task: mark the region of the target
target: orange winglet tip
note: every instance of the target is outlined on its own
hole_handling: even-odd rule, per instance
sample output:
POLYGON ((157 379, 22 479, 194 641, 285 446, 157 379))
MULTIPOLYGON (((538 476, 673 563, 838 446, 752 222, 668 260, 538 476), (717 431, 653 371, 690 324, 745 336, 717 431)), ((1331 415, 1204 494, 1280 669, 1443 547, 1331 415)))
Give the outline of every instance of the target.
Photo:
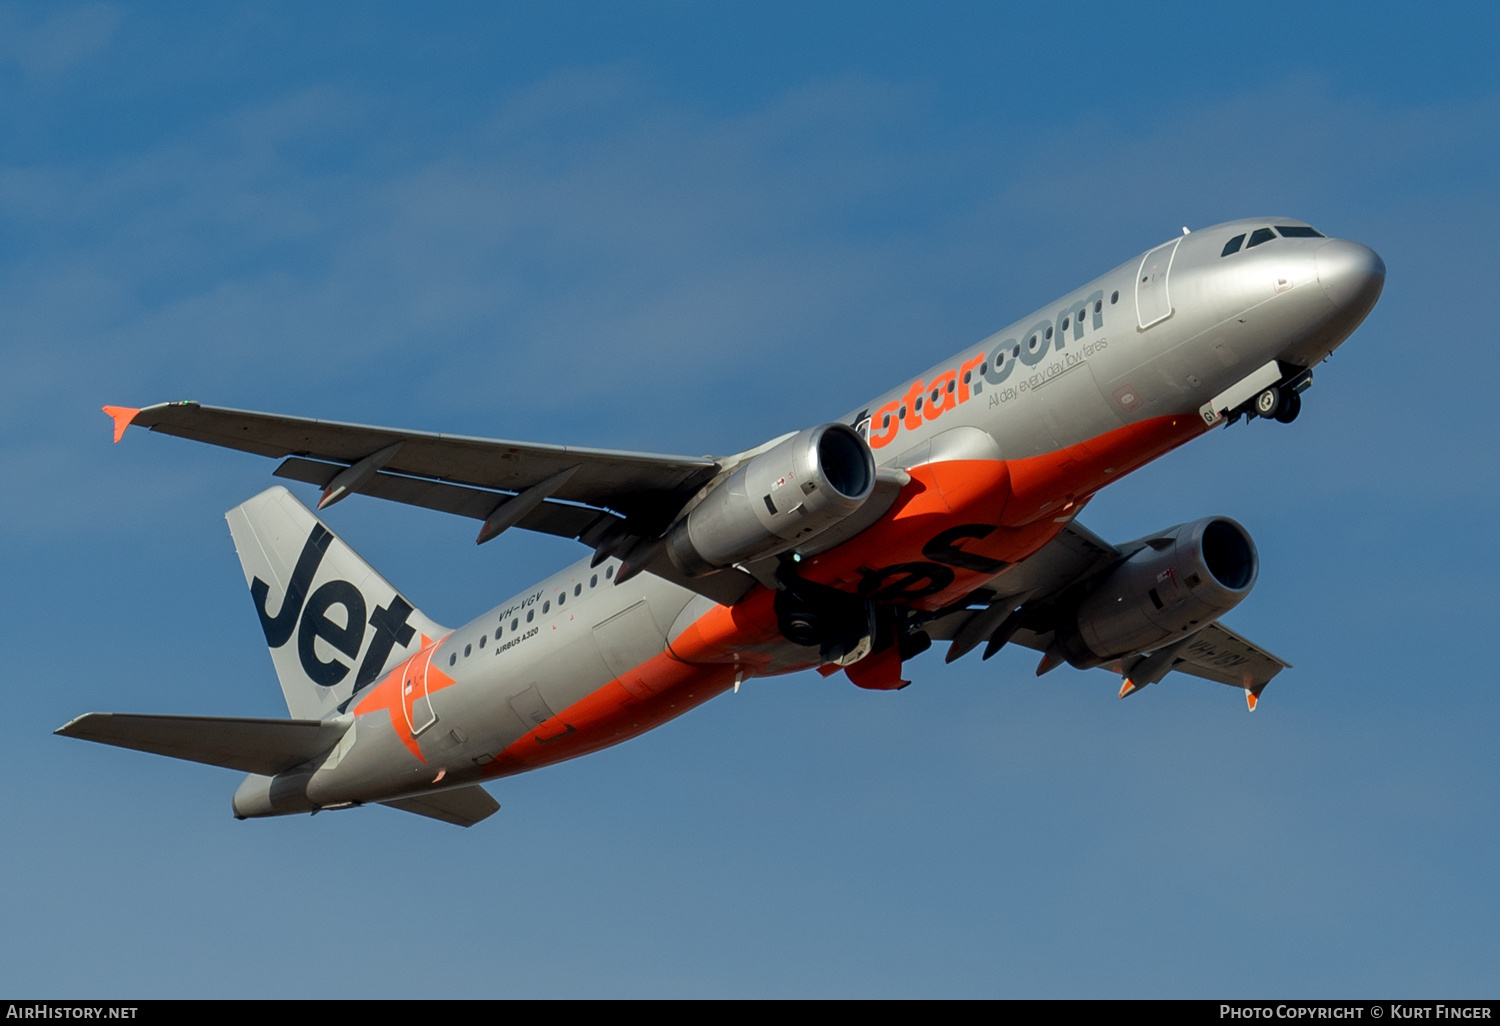
POLYGON ((1139 688, 1134 682, 1127 678, 1123 682, 1117 698, 1123 699, 1139 690, 1139 688))
POLYGON ((114 442, 118 443, 126 429, 139 413, 140 409, 105 405, 101 409, 114 420, 114 442))
POLYGON ((1258 704, 1258 693, 1249 689, 1245 689, 1247 707, 1250 712, 1254 712, 1258 704))

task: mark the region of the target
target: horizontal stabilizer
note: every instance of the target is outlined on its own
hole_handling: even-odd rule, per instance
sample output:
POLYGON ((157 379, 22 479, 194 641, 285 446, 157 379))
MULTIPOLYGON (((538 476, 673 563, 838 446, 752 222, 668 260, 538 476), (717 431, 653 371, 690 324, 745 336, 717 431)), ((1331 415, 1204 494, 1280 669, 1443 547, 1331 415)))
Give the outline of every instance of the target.
POLYGON ((412 797, 379 802, 383 805, 461 826, 468 827, 480 822, 499 810, 500 804, 481 786, 476 784, 464 787, 412 797))
POLYGON ((55 730, 56 734, 253 773, 273 776, 322 754, 336 744, 350 724, 346 721, 272 719, 108 713, 88 713, 55 730))

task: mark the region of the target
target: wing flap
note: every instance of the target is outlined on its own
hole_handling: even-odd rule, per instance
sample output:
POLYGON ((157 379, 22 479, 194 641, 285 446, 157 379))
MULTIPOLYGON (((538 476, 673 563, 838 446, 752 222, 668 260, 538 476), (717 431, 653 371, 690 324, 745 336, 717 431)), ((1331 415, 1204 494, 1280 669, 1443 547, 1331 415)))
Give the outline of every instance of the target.
MULTIPOLYGON (((379 471, 357 488, 358 494, 440 511, 483 521, 502 503, 513 497, 508 494, 379 471)), ((549 500, 545 500, 516 523, 520 528, 574 539, 604 518, 615 519, 612 515, 596 509, 549 500)), ((340 465, 293 457, 285 460, 274 472, 274 476, 324 487, 344 468, 340 465)))
POLYGON ((85 714, 56 729, 55 734, 247 772, 273 776, 328 751, 341 738, 348 726, 348 722, 192 716, 175 716, 96 712, 85 714))
POLYGON ((382 805, 464 827, 469 827, 487 818, 499 810, 500 804, 481 786, 476 784, 440 792, 380 802, 382 805))

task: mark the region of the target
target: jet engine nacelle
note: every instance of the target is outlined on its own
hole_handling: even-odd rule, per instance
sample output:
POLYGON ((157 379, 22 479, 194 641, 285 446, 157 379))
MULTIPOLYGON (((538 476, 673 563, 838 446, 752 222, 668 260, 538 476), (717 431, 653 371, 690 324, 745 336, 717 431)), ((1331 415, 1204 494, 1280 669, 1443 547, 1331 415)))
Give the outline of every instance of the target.
POLYGON ((860 509, 873 491, 876 473, 874 459, 868 445, 852 428, 836 422, 803 430, 739 466, 669 531, 668 550, 677 568, 693 576, 780 552, 825 530, 860 509))
POLYGON ((1156 649, 1162 643, 1186 636, 1224 615, 1249 594, 1258 575, 1258 557, 1252 539, 1237 522, 1216 516, 1186 524, 1151 541, 1105 576, 1058 628, 1057 635, 1063 654, 1074 667, 1087 668, 1118 656, 1156 649))

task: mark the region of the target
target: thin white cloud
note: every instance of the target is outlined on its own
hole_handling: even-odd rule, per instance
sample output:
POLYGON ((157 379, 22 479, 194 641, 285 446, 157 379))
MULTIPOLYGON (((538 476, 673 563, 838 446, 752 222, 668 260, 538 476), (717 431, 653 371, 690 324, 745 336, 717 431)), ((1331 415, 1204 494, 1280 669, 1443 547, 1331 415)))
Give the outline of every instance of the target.
POLYGON ((9 3, 0 6, 0 64, 13 62, 27 78, 46 81, 57 78, 104 51, 111 43, 123 19, 123 11, 118 4, 92 3, 69 7, 38 18, 36 4, 9 3))

